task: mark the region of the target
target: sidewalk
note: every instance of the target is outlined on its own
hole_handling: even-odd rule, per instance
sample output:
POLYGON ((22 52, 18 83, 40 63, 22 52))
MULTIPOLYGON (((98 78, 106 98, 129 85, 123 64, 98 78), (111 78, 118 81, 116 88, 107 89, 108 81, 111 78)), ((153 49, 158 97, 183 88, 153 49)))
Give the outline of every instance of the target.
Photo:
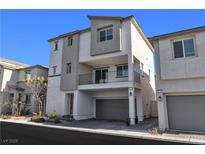
POLYGON ((18 120, 12 119, 5 119, 7 120, 0 119, 0 123, 2 121, 16 123, 31 125, 40 126, 51 128, 64 129, 76 131, 80 131, 84 132, 93 133, 103 134, 121 136, 137 138, 150 139, 157 140, 170 141, 187 143, 198 144, 205 144, 205 133, 204 135, 200 134, 177 133, 168 133, 168 132, 160 134, 151 134, 146 130, 148 129, 143 129, 143 127, 138 125, 134 126, 127 126, 123 123, 115 122, 117 123, 109 123, 96 121, 92 121, 86 120, 88 121, 83 121, 67 122, 63 121, 63 123, 58 123, 58 124, 46 122, 42 123, 36 123, 27 121, 30 119, 26 118, 18 118, 18 120))

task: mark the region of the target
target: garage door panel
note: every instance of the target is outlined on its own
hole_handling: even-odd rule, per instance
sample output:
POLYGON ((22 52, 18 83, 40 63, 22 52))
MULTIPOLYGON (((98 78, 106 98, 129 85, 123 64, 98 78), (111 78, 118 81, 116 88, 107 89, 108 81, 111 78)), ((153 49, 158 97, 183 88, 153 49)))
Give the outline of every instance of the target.
POLYGON ((167 96, 167 106, 168 116, 169 128, 171 129, 175 129, 193 131, 205 131, 205 96, 167 96))
POLYGON ((124 119, 128 118, 128 99, 99 99, 97 100, 96 101, 96 118, 99 119, 116 120, 126 120, 124 119))

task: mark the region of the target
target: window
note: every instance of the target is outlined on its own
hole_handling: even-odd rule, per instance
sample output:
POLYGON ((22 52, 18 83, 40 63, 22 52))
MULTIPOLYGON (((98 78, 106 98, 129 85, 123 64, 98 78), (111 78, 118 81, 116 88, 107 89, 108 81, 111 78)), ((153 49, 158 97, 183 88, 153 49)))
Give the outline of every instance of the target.
POLYGON ((71 63, 67 63, 66 66, 66 73, 68 73, 66 74, 71 73, 71 63))
POLYGON ((18 99, 16 100, 21 101, 22 97, 22 94, 20 92, 18 95, 18 99))
POLYGON ((99 69, 95 71, 95 83, 107 83, 108 81, 108 69, 99 69))
POLYGON ((195 53, 194 42, 192 38, 191 39, 187 39, 176 41, 173 42, 174 56, 174 58, 181 58, 186 57, 195 56, 195 53))
POLYGON ((52 69, 53 67, 53 75, 56 75, 56 70, 57 66, 53 66, 52 69))
POLYGON ((30 95, 26 95, 25 102, 25 104, 30 104, 31 96, 30 95))
POLYGON ((68 38, 68 46, 72 46, 73 40, 72 38, 68 38))
POLYGON ((54 44, 54 51, 58 50, 58 43, 57 40, 54 44))
POLYGON ((29 79, 30 77, 31 79, 31 71, 25 71, 25 80, 29 79))
POLYGON ((121 65, 117 66, 117 77, 127 77, 128 75, 128 65, 127 64, 125 65, 121 65))
POLYGON ((103 29, 99 30, 99 31, 100 40, 99 38, 100 42, 108 40, 112 40, 113 38, 113 28, 105 28, 107 29, 103 29))

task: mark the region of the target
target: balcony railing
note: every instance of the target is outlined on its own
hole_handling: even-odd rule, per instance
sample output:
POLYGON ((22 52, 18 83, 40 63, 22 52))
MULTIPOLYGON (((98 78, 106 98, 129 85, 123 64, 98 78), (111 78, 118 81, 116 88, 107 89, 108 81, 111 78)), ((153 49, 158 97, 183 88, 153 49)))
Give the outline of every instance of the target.
MULTIPOLYGON (((110 83, 117 82, 127 82, 128 80, 128 76, 118 76, 116 71, 112 71, 108 72, 105 72, 102 74, 88 73, 90 74, 80 74, 79 77, 79 85, 96 84, 110 83)), ((134 72, 134 82, 140 83, 141 81, 141 74, 137 72, 134 72)))

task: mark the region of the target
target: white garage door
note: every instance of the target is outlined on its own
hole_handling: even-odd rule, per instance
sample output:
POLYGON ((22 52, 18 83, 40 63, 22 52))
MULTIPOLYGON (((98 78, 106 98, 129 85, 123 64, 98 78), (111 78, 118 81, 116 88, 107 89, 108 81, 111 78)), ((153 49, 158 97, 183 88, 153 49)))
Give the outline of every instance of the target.
POLYGON ((193 131, 201 131, 205 132, 205 96, 202 96, 197 95, 193 96, 167 96, 167 106, 168 118, 169 128, 172 129, 180 130, 193 131))

